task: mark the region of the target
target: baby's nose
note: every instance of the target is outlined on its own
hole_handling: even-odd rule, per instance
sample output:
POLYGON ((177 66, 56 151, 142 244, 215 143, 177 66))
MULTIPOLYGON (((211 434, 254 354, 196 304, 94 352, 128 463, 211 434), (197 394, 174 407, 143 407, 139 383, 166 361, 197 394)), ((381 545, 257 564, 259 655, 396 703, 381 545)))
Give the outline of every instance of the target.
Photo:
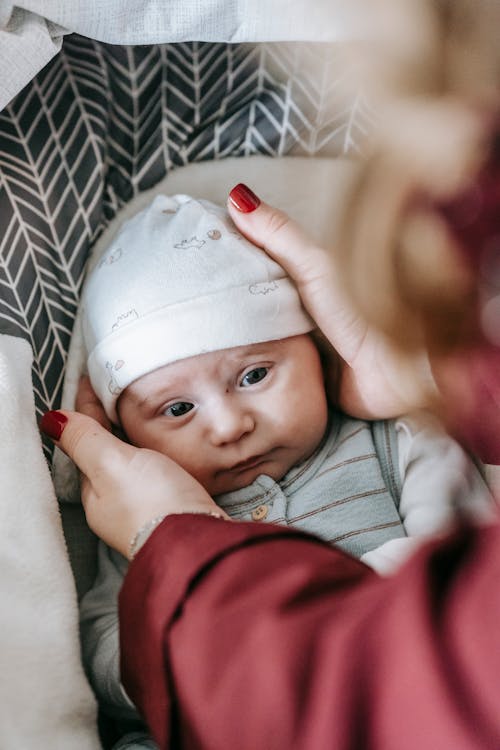
POLYGON ((211 431, 212 441, 214 445, 219 446, 240 440, 243 436, 253 431, 255 424, 254 418, 249 411, 234 405, 230 406, 225 405, 212 420, 211 431))

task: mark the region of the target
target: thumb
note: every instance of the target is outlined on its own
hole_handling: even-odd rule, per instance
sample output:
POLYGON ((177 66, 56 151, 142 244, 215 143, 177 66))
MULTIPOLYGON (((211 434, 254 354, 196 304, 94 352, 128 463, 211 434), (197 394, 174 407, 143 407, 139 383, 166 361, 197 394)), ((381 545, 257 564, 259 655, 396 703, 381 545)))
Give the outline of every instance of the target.
POLYGON ((121 441, 95 420, 90 417, 77 412, 65 411, 49 411, 43 415, 40 424, 40 430, 54 441, 74 462, 83 474, 92 479, 103 465, 104 455, 106 458, 106 465, 109 465, 110 457, 126 460, 131 447, 121 441))

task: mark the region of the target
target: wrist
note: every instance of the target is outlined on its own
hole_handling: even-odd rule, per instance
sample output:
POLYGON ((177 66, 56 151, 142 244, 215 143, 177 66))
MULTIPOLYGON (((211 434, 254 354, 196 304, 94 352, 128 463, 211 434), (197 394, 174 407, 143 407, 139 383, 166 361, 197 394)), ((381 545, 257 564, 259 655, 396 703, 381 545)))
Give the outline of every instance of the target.
MULTIPOLYGON (((189 513, 166 513, 153 518, 141 525, 130 540, 128 547, 127 557, 129 561, 132 561, 153 532, 168 516, 177 515, 186 515, 189 513)), ((221 512, 215 511, 190 511, 189 514, 200 514, 223 520, 228 520, 227 516, 221 512)))

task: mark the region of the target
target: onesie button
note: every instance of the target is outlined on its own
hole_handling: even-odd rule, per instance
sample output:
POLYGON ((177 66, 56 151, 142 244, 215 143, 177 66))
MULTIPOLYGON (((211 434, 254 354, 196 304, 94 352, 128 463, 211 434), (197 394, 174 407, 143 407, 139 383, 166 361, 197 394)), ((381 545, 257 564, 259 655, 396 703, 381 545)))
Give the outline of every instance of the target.
POLYGON ((263 520, 267 517, 268 513, 268 505, 260 505, 252 511, 252 519, 255 521, 259 521, 263 520))

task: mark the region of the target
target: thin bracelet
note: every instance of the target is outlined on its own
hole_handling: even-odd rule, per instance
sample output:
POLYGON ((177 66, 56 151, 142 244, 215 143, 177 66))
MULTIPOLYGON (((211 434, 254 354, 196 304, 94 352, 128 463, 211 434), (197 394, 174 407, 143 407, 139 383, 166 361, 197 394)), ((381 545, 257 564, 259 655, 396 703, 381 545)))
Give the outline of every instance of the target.
POLYGON ((153 531, 167 516, 176 515, 196 514, 205 515, 224 520, 227 520, 224 515, 216 511, 187 511, 184 513, 169 513, 155 517, 142 525, 134 535, 130 541, 128 559, 132 561, 141 547, 142 547, 153 531))

